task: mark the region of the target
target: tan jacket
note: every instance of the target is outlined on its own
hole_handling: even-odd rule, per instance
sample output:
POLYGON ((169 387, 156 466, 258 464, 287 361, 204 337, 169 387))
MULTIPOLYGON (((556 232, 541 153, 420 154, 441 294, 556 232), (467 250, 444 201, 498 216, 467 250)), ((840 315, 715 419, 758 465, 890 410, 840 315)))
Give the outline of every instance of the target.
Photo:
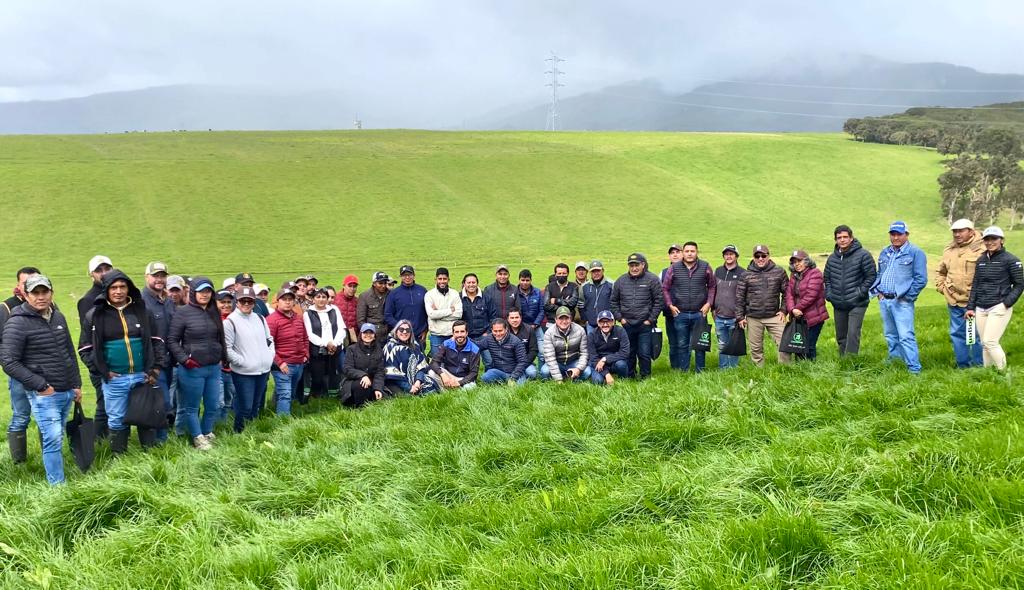
POLYGON ((958 246, 954 241, 945 247, 941 262, 935 274, 935 285, 937 290, 942 293, 950 306, 965 307, 968 300, 978 258, 984 253, 984 246, 980 232, 975 231, 975 236, 971 241, 962 246, 958 246))

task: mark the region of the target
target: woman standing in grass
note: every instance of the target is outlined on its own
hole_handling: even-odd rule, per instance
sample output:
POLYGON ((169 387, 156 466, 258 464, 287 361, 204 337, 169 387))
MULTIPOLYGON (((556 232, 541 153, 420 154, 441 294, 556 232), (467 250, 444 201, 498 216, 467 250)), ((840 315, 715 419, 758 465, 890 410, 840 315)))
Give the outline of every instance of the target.
POLYGON ((808 333, 806 353, 794 356, 801 359, 816 360, 816 345, 824 324, 829 317, 825 304, 825 293, 823 275, 806 252, 802 250, 795 250, 790 258, 791 278, 787 285, 785 293, 785 311, 795 320, 802 320, 807 323, 808 333))
POLYGON ((345 322, 339 310, 330 303, 332 299, 326 289, 318 289, 312 294, 313 306, 304 313, 304 325, 309 343, 309 359, 307 368, 311 376, 310 393, 312 397, 319 398, 325 395, 330 388, 337 387, 337 354, 341 352, 347 330, 345 322))
POLYGON ((1004 232, 998 226, 990 226, 983 231, 985 252, 977 261, 965 318, 977 317, 977 332, 982 341, 984 367, 994 366, 1000 370, 1006 369, 1006 355, 999 342, 1012 316, 1012 308, 1024 290, 1024 270, 1019 259, 1004 249, 1004 232))
POLYGON ((382 349, 376 344, 376 326, 370 323, 363 323, 360 328, 359 341, 347 347, 344 364, 344 380, 341 387, 341 402, 351 407, 359 407, 370 401, 380 400, 383 396, 385 377, 385 367, 382 349))
POLYGON ((217 306, 213 304, 214 288, 210 279, 200 276, 191 280, 188 304, 178 309, 171 324, 167 346, 179 366, 180 402, 184 409, 184 421, 194 446, 200 450, 210 450, 213 437, 213 426, 219 410, 221 370, 222 363, 226 361, 224 341, 224 329, 217 306), (200 402, 204 408, 201 423, 199 416, 200 402))
POLYGON ((428 360, 424 354, 418 342, 413 337, 413 326, 409 320, 400 320, 392 332, 383 349, 385 363, 386 385, 417 395, 422 395, 440 390, 440 384, 430 373, 428 360))

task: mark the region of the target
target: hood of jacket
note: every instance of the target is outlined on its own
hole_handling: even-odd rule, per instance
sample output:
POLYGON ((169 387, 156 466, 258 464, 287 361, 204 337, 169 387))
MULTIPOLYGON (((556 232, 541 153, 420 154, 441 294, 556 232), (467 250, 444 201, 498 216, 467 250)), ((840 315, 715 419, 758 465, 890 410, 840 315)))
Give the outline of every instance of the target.
POLYGON ((136 303, 144 305, 141 291, 127 275, 118 269, 113 269, 104 276, 101 285, 101 291, 95 298, 93 305, 100 306, 108 303, 108 292, 111 285, 118 280, 122 280, 126 282, 128 288, 129 306, 136 303))

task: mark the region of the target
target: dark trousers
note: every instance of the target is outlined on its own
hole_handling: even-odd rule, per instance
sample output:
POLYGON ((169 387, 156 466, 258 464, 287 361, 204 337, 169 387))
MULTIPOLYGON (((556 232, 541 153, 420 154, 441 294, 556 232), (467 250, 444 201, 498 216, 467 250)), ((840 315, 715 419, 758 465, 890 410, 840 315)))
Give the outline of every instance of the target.
POLYGON ((650 377, 652 361, 652 341, 651 326, 639 321, 627 323, 624 327, 630 342, 630 357, 628 361, 629 376, 633 377, 638 375, 642 378, 650 377), (636 371, 639 363, 639 372, 636 371))
POLYGON ((369 388, 362 388, 358 380, 353 380, 344 384, 343 388, 347 389, 348 393, 347 398, 343 393, 343 405, 355 408, 359 407, 376 400, 372 383, 369 388))
POLYGON ((235 389, 235 395, 233 399, 234 419, 234 432, 242 432, 246 423, 258 417, 258 413, 262 408, 262 397, 265 397, 269 373, 257 375, 244 375, 236 373, 230 373, 235 389))
POLYGON ((96 392, 96 408, 94 418, 96 436, 100 438, 105 438, 108 433, 108 420, 105 408, 105 402, 103 392, 103 379, 98 373, 89 372, 90 380, 96 392))
POLYGON ((816 345, 824 325, 824 323, 812 327, 808 327, 808 332, 806 353, 794 355, 796 359, 809 360, 815 360, 817 355, 816 345))
POLYGON ((862 326, 867 306, 864 306, 846 310, 833 307, 834 314, 836 337, 840 356, 848 354, 855 355, 859 353, 862 326))
POLYGON ((310 395, 313 397, 321 397, 326 394, 333 384, 337 384, 337 355, 321 354, 315 353, 310 356, 307 366, 307 372, 310 376, 310 395))

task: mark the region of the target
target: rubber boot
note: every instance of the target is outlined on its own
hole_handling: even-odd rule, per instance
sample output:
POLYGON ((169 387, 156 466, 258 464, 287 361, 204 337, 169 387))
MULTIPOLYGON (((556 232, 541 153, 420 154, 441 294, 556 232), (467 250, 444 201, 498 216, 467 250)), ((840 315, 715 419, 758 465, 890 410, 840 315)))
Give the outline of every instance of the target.
POLYGON ((127 450, 128 442, 130 435, 130 428, 125 428, 121 430, 111 430, 109 433, 111 451, 116 455, 124 454, 127 450))
POLYGON ((25 462, 27 458, 27 444, 26 431, 7 432, 8 443, 11 456, 14 463, 16 464, 25 462))
POLYGON ((156 430, 147 428, 137 428, 137 433, 140 444, 143 449, 149 449, 154 447, 157 445, 156 430))

